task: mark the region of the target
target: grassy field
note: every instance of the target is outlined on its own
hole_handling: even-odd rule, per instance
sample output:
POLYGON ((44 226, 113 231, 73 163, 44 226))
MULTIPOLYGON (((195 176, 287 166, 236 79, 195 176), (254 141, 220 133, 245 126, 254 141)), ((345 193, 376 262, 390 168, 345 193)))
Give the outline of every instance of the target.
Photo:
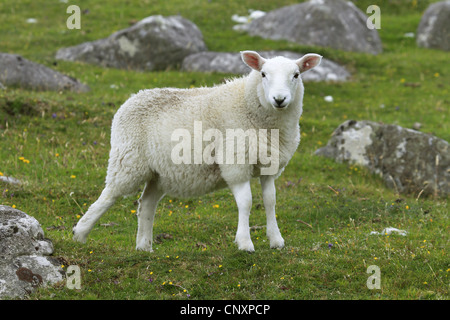
MULTIPOLYGON (((5 0, 0 3, 0 51, 18 54, 72 76, 89 85, 92 89, 89 93, 37 92, 11 88, 0 90, 0 173, 23 180, 21 187, 0 182, 0 203, 15 207, 37 218, 55 247, 54 257, 59 257, 64 269, 73 264, 81 267, 82 290, 69 290, 64 281, 54 286, 37 290, 29 299, 407 299, 449 299, 449 216, 448 199, 398 194, 386 188, 380 178, 357 166, 336 163, 313 155, 314 151, 325 144, 334 128, 347 119, 379 121, 409 127, 420 121, 423 131, 450 141, 449 53, 418 48, 413 38, 404 37, 404 33, 415 32, 423 12, 431 1, 380 1, 382 19, 380 32, 384 52, 377 56, 301 46, 283 41, 272 41, 233 32, 231 16, 248 14, 248 9, 270 10, 296 2, 291 0, 263 1, 250 0, 132 1, 78 1, 82 11, 81 30, 67 30, 67 4, 57 1, 5 0), (348 83, 305 83, 304 115, 301 120, 302 141, 298 151, 277 183, 277 218, 287 246, 279 251, 270 249, 265 233, 265 216, 260 187, 253 182, 252 236, 256 253, 239 252, 233 242, 237 225, 237 209, 230 191, 225 190, 194 199, 164 198, 158 209, 154 231, 159 236, 152 253, 135 252, 137 194, 121 200, 101 219, 85 245, 72 242, 72 227, 102 191, 108 157, 111 119, 118 108, 132 93, 144 88, 172 86, 184 88, 218 83, 231 75, 178 72, 139 72, 109 69, 54 60, 56 49, 108 36, 135 21, 154 14, 171 15, 180 14, 198 25, 210 51, 271 50, 286 50, 318 53, 347 67, 354 75, 348 83), (366 272, 370 265, 379 266, 381 274, 381 288, 371 290, 365 285, 370 275, 366 272), (371 231, 382 231, 386 226, 407 230, 407 236, 383 236, 369 235, 371 231), (323 100, 326 95, 334 96, 332 104, 323 100), (37 19, 37 24, 26 23, 29 18, 37 19)), ((371 1, 354 1, 365 12, 371 1)))

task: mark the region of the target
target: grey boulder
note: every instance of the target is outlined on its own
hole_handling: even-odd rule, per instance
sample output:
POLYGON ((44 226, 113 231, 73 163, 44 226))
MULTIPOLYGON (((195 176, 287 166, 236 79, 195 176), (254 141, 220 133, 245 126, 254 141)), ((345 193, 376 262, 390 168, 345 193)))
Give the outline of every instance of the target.
POLYGON ((250 35, 276 40, 287 40, 302 45, 319 46, 332 48, 346 51, 363 52, 373 54, 377 54, 382 52, 382 44, 380 38, 376 29, 368 29, 367 22, 368 17, 350 1, 338 0, 311 0, 309 1, 280 8, 270 12, 260 18, 253 20, 246 29, 250 35))
POLYGON ((379 174, 384 180, 387 186, 401 193, 431 194, 446 197, 450 192, 450 148, 448 142, 432 135, 394 125, 390 125, 367 121, 359 121, 349 120, 340 125, 333 133, 331 138, 325 147, 316 150, 315 154, 331 158, 339 162, 347 162, 364 166, 374 173, 379 174))
POLYGON ((56 59, 71 61, 79 61, 102 66, 123 69, 129 69, 145 71, 173 69, 178 69, 184 58, 190 54, 206 50, 202 34, 196 25, 190 21, 179 16, 171 16, 165 17, 158 15, 148 17, 127 28, 114 33, 107 38, 85 43, 79 45, 58 50, 56 54, 56 59))
MULTIPOLYGON (((190 55, 184 59, 182 66, 182 70, 186 71, 209 72, 217 72, 237 74, 245 74, 249 73, 251 69, 243 63, 241 58, 240 53, 222 52, 202 52, 190 55)), ((350 73, 343 67, 327 59, 323 59, 320 65, 301 75, 304 81, 345 81, 349 79, 350 73)), ((265 58, 272 58, 276 56, 283 56, 294 60, 298 59, 303 55, 294 52, 286 51, 260 51, 260 55, 265 58)))
POLYGON ((417 44, 419 47, 439 49, 446 51, 450 51, 450 1, 442 1, 440 2, 434 3, 429 6, 422 17, 417 32, 417 44))
POLYGON ((4 205, 0 205, 0 299, 22 297, 33 292, 35 288, 62 281, 64 277, 64 272, 61 267, 59 261, 55 258, 50 256, 53 252, 53 245, 50 240, 44 238, 44 233, 38 221, 34 218, 28 215, 23 212, 4 205))
POLYGON ((73 78, 60 73, 52 69, 37 63, 27 60, 19 55, 4 53, 0 53, 0 88, 4 89, 5 86, 18 87, 26 89, 55 91, 66 90, 77 92, 84 92, 89 91, 89 87, 81 83, 77 80, 73 78))

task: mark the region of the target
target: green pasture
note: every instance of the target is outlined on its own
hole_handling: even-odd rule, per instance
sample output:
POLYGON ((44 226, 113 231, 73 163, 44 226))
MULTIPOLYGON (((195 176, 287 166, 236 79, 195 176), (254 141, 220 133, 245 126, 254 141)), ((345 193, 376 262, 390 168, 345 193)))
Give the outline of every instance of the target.
MULTIPOLYGON (((14 53, 76 78, 92 87, 88 93, 42 92, 13 88, 0 91, 0 174, 24 181, 20 186, 0 182, 0 204, 12 206, 38 219, 55 247, 54 255, 65 269, 71 264, 81 267, 82 290, 67 289, 65 281, 36 291, 26 299, 177 299, 188 300, 217 299, 296 299, 449 299, 449 217, 448 198, 411 194, 401 195, 385 187, 381 178, 358 166, 339 163, 313 155, 316 149, 325 145, 336 127, 347 119, 377 121, 411 128, 416 121, 422 124, 421 130, 450 141, 450 57, 448 52, 418 48, 414 38, 404 37, 405 33, 416 32, 422 14, 431 1, 380 1, 382 53, 377 56, 316 47, 306 47, 283 41, 272 41, 233 31, 232 14, 246 15, 249 8, 267 11, 296 2, 291 0, 263 1, 250 0, 78 1, 82 12, 80 30, 69 30, 66 26, 68 3, 57 1, 5 0, 0 2, 0 52, 14 53), (253 186, 253 209, 250 217, 251 233, 256 253, 239 252, 233 242, 237 226, 237 209, 229 189, 192 199, 164 198, 158 208, 154 229, 154 253, 136 252, 135 247, 138 193, 117 202, 93 230, 86 244, 72 242, 72 227, 100 194, 104 184, 109 150, 110 127, 113 114, 131 94, 145 88, 166 87, 190 88, 221 83, 229 74, 182 72, 175 70, 144 72, 110 69, 79 63, 56 61, 54 57, 59 48, 106 37, 136 21, 155 14, 180 15, 194 22, 202 32, 208 49, 212 51, 271 50, 288 50, 301 53, 314 52, 343 65, 353 74, 350 81, 343 83, 305 82, 304 112, 300 121, 302 141, 297 152, 277 182, 277 218, 286 246, 282 250, 270 249, 265 233, 265 215, 260 186, 255 179, 253 186), (381 288, 372 290, 367 287, 368 266, 379 266, 381 274, 381 288), (370 235, 371 231, 379 232, 388 226, 408 231, 406 235, 370 235), (333 102, 325 102, 324 96, 333 96, 333 102), (26 23, 29 18, 37 19, 36 23, 26 23)), ((364 13, 372 1, 353 1, 364 13)))

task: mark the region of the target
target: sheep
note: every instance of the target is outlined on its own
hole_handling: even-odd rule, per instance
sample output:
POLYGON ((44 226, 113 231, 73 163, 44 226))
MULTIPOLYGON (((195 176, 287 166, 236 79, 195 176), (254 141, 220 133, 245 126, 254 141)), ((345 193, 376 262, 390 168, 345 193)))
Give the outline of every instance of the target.
POLYGON ((153 223, 158 202, 166 195, 184 198, 198 196, 226 187, 230 188, 238 208, 238 223, 235 241, 239 250, 254 252, 254 247, 250 235, 249 218, 252 201, 250 182, 253 176, 260 179, 267 222, 266 232, 271 248, 284 248, 284 240, 279 230, 275 214, 276 192, 274 180, 281 174, 296 150, 300 141, 299 119, 302 113, 302 104, 304 89, 300 74, 320 64, 321 56, 317 54, 307 54, 296 61, 279 56, 271 59, 262 58, 256 51, 241 51, 241 59, 252 69, 248 75, 230 80, 223 84, 211 87, 185 89, 165 88, 142 90, 128 99, 119 109, 114 116, 111 129, 111 146, 105 186, 99 198, 92 204, 73 229, 75 241, 85 243, 88 235, 97 221, 115 202, 119 197, 134 193, 145 184, 138 206, 138 229, 136 239, 136 250, 152 251, 153 223), (244 133, 246 139, 258 134, 259 145, 245 144, 244 151, 247 160, 257 148, 275 156, 271 159, 277 164, 276 170, 269 170, 269 165, 259 152, 256 160, 236 163, 237 152, 232 144, 228 145, 235 137, 223 136, 234 129, 244 133), (209 141, 204 135, 192 145, 180 138, 188 139, 199 130, 193 127, 200 125, 210 133, 209 141), (208 149, 213 160, 192 162, 191 156, 205 155, 207 148, 198 150, 205 145, 207 141, 211 142, 208 149), (220 159, 225 149, 232 154, 231 162, 220 159), (182 150, 185 161, 176 161, 182 150), (260 129, 270 129, 270 135, 260 129), (220 143, 226 144, 227 148, 221 148, 220 143), (178 145, 180 152, 173 152, 178 145))

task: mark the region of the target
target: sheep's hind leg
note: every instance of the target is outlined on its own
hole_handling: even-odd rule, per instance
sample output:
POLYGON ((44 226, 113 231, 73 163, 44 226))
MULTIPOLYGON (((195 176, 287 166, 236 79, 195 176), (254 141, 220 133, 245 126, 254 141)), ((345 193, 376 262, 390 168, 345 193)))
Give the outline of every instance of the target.
POLYGON ((107 210, 114 204, 118 197, 114 193, 107 185, 98 199, 98 200, 91 205, 88 210, 79 221, 73 229, 74 234, 73 239, 78 242, 85 243, 88 235, 96 223, 107 210))
POLYGON ((252 204, 252 196, 251 192, 250 181, 248 181, 243 183, 230 185, 230 189, 231 189, 236 201, 238 207, 239 215, 238 227, 235 240, 238 246, 238 249, 247 251, 251 252, 255 251, 254 246, 251 240, 250 234, 249 223, 249 217, 252 204))
POLYGON ((157 188, 155 181, 149 181, 146 185, 141 197, 139 201, 138 214, 138 229, 136 243, 136 250, 140 250, 145 251, 152 252, 153 226, 154 218, 156 211, 157 206, 159 201, 164 197, 164 193, 157 188))

